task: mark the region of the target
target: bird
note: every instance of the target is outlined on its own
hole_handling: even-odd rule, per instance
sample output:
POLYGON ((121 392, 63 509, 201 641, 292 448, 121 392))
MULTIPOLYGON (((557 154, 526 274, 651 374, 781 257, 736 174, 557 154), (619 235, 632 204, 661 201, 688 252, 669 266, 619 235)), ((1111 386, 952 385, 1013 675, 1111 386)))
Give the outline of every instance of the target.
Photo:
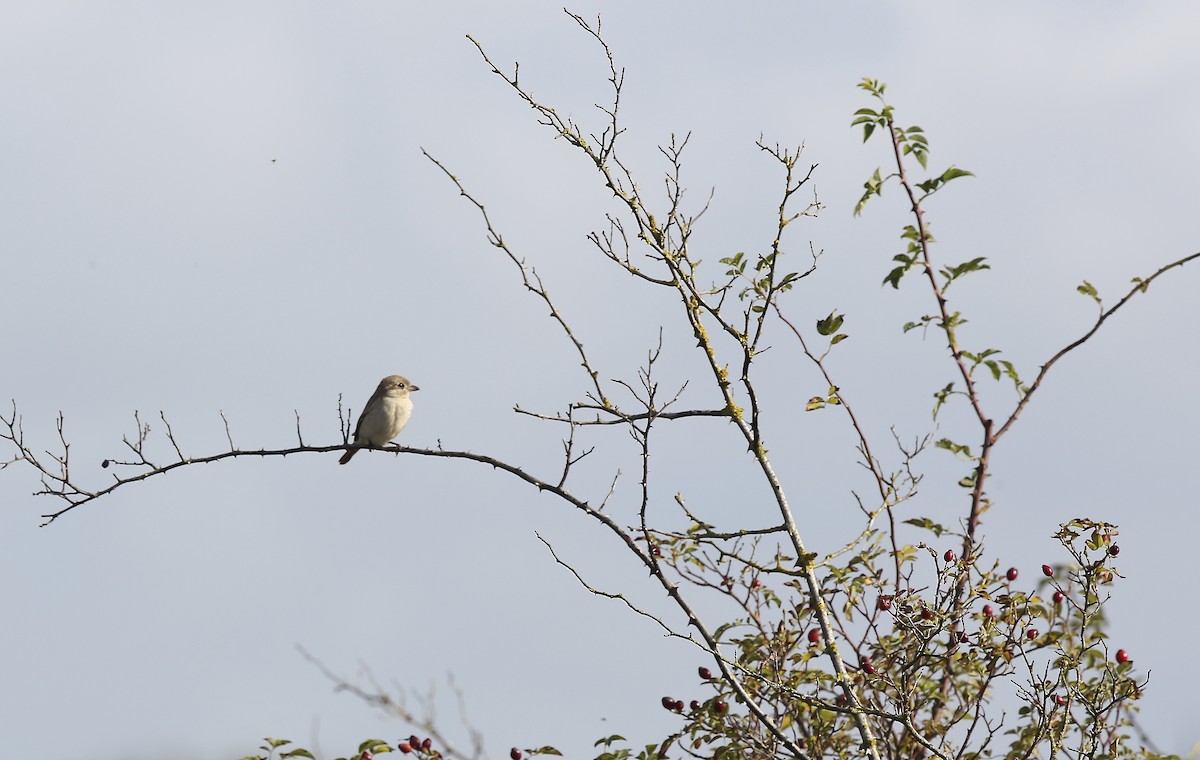
POLYGON ((420 389, 401 375, 389 375, 381 380, 377 388, 365 406, 356 424, 353 446, 338 460, 341 465, 348 463, 361 447, 381 447, 399 435, 409 420, 413 406, 409 393, 420 389))

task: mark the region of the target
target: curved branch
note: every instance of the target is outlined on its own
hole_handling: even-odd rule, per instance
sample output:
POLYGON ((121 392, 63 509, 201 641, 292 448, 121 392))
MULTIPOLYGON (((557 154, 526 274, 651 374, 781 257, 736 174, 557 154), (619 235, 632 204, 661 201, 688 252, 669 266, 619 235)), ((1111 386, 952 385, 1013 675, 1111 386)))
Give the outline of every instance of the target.
POLYGON ((1180 267, 1200 257, 1199 251, 1163 266, 1147 278, 1135 280, 1135 285, 1112 307, 1101 312, 1095 324, 1083 335, 1057 352, 1043 365, 1036 378, 1009 417, 992 436, 993 443, 1007 432, 1027 405, 1033 394, 1041 385, 1051 367, 1067 354, 1080 346, 1093 337, 1103 324, 1108 319, 1139 293, 1144 293, 1153 281, 1174 268, 1180 267))

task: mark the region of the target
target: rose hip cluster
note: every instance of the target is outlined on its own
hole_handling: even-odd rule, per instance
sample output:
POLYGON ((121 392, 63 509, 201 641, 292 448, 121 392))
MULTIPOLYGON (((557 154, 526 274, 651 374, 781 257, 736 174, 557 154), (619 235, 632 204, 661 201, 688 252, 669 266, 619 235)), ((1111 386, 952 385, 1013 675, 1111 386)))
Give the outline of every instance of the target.
POLYGON ((397 747, 400 752, 406 754, 414 752, 431 752, 432 743, 430 738, 420 739, 416 735, 412 735, 406 740, 400 742, 397 747))
MULTIPOLYGON (((725 714, 728 710, 728 705, 725 700, 718 698, 710 699, 703 702, 699 700, 692 700, 687 704, 683 701, 670 696, 665 696, 661 698, 661 703, 664 708, 673 712, 682 714, 685 708, 692 714, 697 714, 703 711, 711 711, 717 714, 725 714)), ((712 672, 708 667, 700 666, 697 671, 700 678, 706 682, 714 680, 712 672)))

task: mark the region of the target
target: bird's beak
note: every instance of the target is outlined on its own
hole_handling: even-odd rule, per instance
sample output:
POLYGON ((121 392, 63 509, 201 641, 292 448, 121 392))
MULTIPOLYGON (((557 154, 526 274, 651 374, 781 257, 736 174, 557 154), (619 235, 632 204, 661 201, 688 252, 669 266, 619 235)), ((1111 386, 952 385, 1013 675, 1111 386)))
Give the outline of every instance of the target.
POLYGON ((419 387, 414 385, 410 385, 408 389, 410 391, 416 391, 421 389, 419 387))

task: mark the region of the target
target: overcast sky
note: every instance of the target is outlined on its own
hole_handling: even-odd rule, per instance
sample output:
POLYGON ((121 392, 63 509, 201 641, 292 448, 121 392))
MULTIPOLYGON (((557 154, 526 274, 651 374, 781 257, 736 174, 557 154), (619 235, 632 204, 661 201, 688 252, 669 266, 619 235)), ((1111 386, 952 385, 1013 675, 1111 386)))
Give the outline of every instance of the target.
MULTIPOLYGON (((555 3, 292 2, 11 2, 0 13, 0 271, 7 328, 0 339, 0 399, 15 398, 30 443, 50 448, 61 409, 79 477, 100 485, 139 409, 158 435, 164 410, 188 456, 225 447, 222 411, 240 448, 291 445, 298 411, 306 443, 338 443, 337 394, 357 410, 382 376, 399 371, 421 387, 403 443, 487 452, 556 478, 560 431, 512 413, 513 404, 554 412, 588 389, 569 345, 482 232, 477 214, 419 151, 430 150, 479 197, 517 253, 537 267, 607 378, 631 378, 664 325, 663 387, 691 380, 691 403, 713 403, 674 302, 622 278, 584 239, 614 208, 587 162, 549 134, 480 59, 469 33, 551 105, 598 130, 607 69, 598 51, 555 3)), ((644 745, 677 726, 658 698, 707 696, 694 681, 699 655, 613 603, 590 595, 545 552, 535 530, 597 583, 670 611, 627 554, 595 523, 497 472, 470 463, 366 453, 340 468, 333 453, 187 468, 114 494, 42 529, 36 479, 21 466, 0 472, 0 756, 15 758, 221 758, 251 753, 264 735, 290 738, 336 757, 370 735, 392 740, 409 732, 332 686, 295 652, 295 643, 352 679, 367 665, 381 681, 423 691, 453 674, 493 758, 516 746, 554 744, 577 758, 611 732, 644 745)), ((1087 278, 1112 302, 1132 278, 1200 249, 1196 195, 1200 5, 1179 3, 764 4, 587 2, 571 10, 603 20, 605 35, 625 72, 626 159, 652 195, 665 167, 654 146, 691 132, 683 179, 695 208, 714 192, 692 244, 705 261, 769 245, 780 177, 754 140, 804 145, 825 214, 796 228, 789 244, 801 267, 809 241, 825 254, 788 309, 805 326, 836 308, 849 316, 833 366, 875 435, 930 433, 931 393, 952 378, 940 342, 899 328, 932 308, 914 280, 897 293, 878 285, 902 246, 903 202, 892 187, 857 220, 851 215, 863 182, 888 153, 848 124, 869 98, 854 86, 864 75, 885 80, 901 121, 925 127, 935 165, 973 170, 929 204, 943 262, 987 256, 993 269, 956 288, 970 346, 1001 348, 1027 375, 1089 326, 1096 309, 1073 288, 1087 278)), ((1112 637, 1151 678, 1142 720, 1162 750, 1186 753, 1200 738, 1195 719, 1194 473, 1200 264, 1165 277, 1060 366, 995 456, 986 549, 1028 572, 1065 559, 1050 537, 1061 521, 1085 515, 1121 524, 1121 573, 1112 605, 1112 637)), ((812 550, 831 550, 858 528, 850 491, 863 485, 844 426, 799 410, 819 386, 782 333, 763 363, 768 442, 812 550)), ((664 517, 677 490, 729 525, 764 525, 770 508, 729 425, 690 422, 663 436, 654 464, 664 517)), ((921 462, 930 479, 911 513, 951 522, 964 509, 959 465, 941 451, 921 462)), ((629 463, 628 439, 604 434, 577 487, 584 498, 602 498, 614 467, 629 463)), ((631 521, 636 479, 627 476, 610 509, 631 521)), ((970 430, 958 408, 941 417, 940 435, 970 430)), ((462 738, 453 700, 438 700, 448 732, 462 738)), ((999 416, 1012 396, 988 391, 999 416)))

